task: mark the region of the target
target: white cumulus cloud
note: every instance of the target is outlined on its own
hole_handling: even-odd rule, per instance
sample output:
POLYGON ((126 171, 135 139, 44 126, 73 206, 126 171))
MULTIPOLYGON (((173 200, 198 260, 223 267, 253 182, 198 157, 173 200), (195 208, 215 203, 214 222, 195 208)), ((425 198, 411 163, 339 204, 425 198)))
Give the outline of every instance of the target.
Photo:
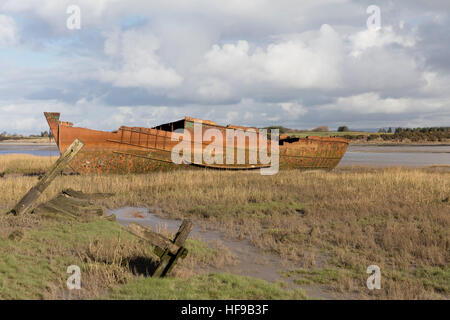
POLYGON ((360 55, 366 50, 371 48, 378 47, 384 47, 388 45, 396 44, 405 47, 413 47, 416 43, 416 38, 412 35, 402 35, 396 34, 391 26, 386 26, 379 30, 369 29, 363 30, 354 34, 350 35, 349 39, 352 43, 353 47, 351 54, 356 57, 360 55))
POLYGON ((149 89, 154 88, 171 88, 179 86, 184 79, 173 69, 164 65, 157 52, 160 46, 160 42, 156 37, 149 33, 135 30, 125 31, 126 32, 116 31, 108 34, 105 43, 105 54, 111 58, 112 64, 111 68, 104 70, 100 73, 100 79, 105 82, 109 82, 118 87, 141 87, 149 89))
POLYGON ((340 68, 342 60, 342 43, 340 38, 333 28, 324 24, 317 33, 315 38, 307 40, 297 39, 284 40, 270 44, 266 47, 253 46, 247 41, 241 40, 236 43, 229 43, 222 46, 215 45, 205 55, 205 62, 199 66, 200 73, 216 79, 221 79, 237 86, 262 84, 288 88, 334 88, 340 86, 340 68))
POLYGON ((0 48, 2 47, 6 47, 14 45, 18 42, 18 33, 17 26, 15 21, 12 17, 5 15, 0 14, 0 48))

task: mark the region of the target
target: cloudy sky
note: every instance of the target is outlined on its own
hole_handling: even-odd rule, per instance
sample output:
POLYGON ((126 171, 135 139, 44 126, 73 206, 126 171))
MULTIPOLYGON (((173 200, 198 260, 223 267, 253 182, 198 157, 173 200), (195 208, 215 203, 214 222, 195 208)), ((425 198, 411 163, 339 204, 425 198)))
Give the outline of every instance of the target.
POLYGON ((450 0, 373 1, 327 0, 302 1, 298 0, 157 0, 0 0, 0 130, 14 133, 35 133, 48 129, 42 111, 60 111, 63 119, 85 127, 109 130, 117 129, 121 125, 151 126, 181 118, 187 115, 213 120, 219 123, 261 126, 278 124, 293 128, 312 128, 322 124, 334 128, 342 124, 354 128, 377 128, 391 126, 450 126, 450 0), (66 22, 73 17, 66 9, 72 5, 79 6, 81 13, 81 29, 69 29, 66 22), (381 29, 368 28, 367 21, 372 14, 366 11, 371 4, 380 7, 381 29))

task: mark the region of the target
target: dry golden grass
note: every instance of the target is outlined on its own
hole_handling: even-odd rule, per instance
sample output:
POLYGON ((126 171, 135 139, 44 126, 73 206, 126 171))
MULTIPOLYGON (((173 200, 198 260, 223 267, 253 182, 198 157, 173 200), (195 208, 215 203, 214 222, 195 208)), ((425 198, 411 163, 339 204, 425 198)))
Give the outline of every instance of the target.
POLYGON ((0 162, 0 174, 17 173, 26 173, 24 174, 41 173, 50 168, 52 164, 56 161, 58 157, 39 157, 31 155, 12 154, 8 155, 2 155, 0 162))
MULTIPOLYGON (((408 168, 369 169, 364 168, 345 168, 330 172, 318 171, 282 171, 274 176, 261 176, 258 172, 190 171, 121 176, 59 176, 40 200, 45 201, 64 188, 72 188, 87 192, 115 192, 116 196, 104 203, 110 207, 131 206, 145 206, 173 217, 190 217, 200 224, 227 232, 230 236, 250 239, 254 245, 277 254, 283 259, 292 261, 300 267, 317 272, 312 279, 320 279, 321 270, 335 270, 337 275, 320 283, 340 295, 364 298, 386 298, 409 299, 448 298, 450 293, 450 211, 449 192, 450 172, 445 168, 414 169, 408 168), (372 264, 380 266, 382 274, 382 290, 370 293, 365 284, 367 278, 366 267, 372 264)), ((0 207, 9 208, 37 181, 36 177, 6 176, 0 180, 0 207)), ((27 158, 32 168, 47 168, 50 159, 27 158)), ((14 161, 0 156, 0 167, 14 167, 14 161)), ((27 168, 27 164, 18 159, 18 167, 27 168)))

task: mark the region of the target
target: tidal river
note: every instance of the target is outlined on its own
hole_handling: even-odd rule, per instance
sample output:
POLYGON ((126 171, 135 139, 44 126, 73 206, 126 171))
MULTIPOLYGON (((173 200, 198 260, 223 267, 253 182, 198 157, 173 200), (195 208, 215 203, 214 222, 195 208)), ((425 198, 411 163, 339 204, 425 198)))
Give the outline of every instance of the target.
MULTIPOLYGON (((350 145, 339 166, 345 166, 354 165, 383 167, 390 166, 403 166, 420 167, 434 165, 450 165, 450 145, 422 145, 389 145, 385 146, 369 145, 350 145)), ((5 144, 0 144, 0 154, 29 154, 39 156, 59 156, 59 151, 55 145, 45 144, 5 144)))
POLYGON ((340 166, 356 165, 367 166, 385 167, 394 166, 400 166, 421 167, 435 165, 450 165, 450 145, 385 145, 381 146, 373 145, 350 145, 339 165, 340 166))
POLYGON ((0 143, 0 155, 7 154, 27 154, 39 156, 58 156, 60 155, 59 151, 55 145, 49 144, 22 144, 4 143, 0 143))

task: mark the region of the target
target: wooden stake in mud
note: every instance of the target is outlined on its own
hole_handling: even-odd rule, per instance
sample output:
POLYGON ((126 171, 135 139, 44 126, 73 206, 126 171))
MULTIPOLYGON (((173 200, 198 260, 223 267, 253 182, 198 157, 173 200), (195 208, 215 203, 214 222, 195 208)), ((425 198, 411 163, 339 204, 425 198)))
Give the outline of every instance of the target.
POLYGON ((10 212, 15 215, 21 215, 33 209, 34 209, 36 201, 56 177, 68 164, 76 155, 83 147, 85 145, 80 140, 76 139, 66 150, 57 161, 53 166, 40 180, 18 203, 10 212))
POLYGON ((126 229, 133 234, 148 241, 153 245, 163 250, 168 250, 171 254, 176 254, 181 247, 177 245, 170 240, 163 236, 159 234, 154 232, 148 228, 147 228, 135 223, 130 223, 126 229))
POLYGON ((187 255, 187 249, 183 247, 184 243, 187 239, 187 238, 193 227, 192 221, 185 220, 180 227, 178 232, 175 237, 173 243, 181 247, 175 255, 170 254, 169 250, 167 248, 160 258, 160 263, 153 275, 153 277, 164 277, 170 274, 177 261, 180 257, 183 258, 187 255))
POLYGON ((127 231, 141 238, 148 240, 151 244, 155 246, 155 251, 160 257, 160 261, 158 266, 152 276, 155 277, 164 277, 169 275, 179 258, 185 258, 187 254, 187 249, 183 246, 187 238, 193 227, 192 222, 185 220, 180 227, 173 241, 172 241, 161 235, 154 232, 148 228, 142 226, 134 223, 129 224, 126 228, 127 231))

